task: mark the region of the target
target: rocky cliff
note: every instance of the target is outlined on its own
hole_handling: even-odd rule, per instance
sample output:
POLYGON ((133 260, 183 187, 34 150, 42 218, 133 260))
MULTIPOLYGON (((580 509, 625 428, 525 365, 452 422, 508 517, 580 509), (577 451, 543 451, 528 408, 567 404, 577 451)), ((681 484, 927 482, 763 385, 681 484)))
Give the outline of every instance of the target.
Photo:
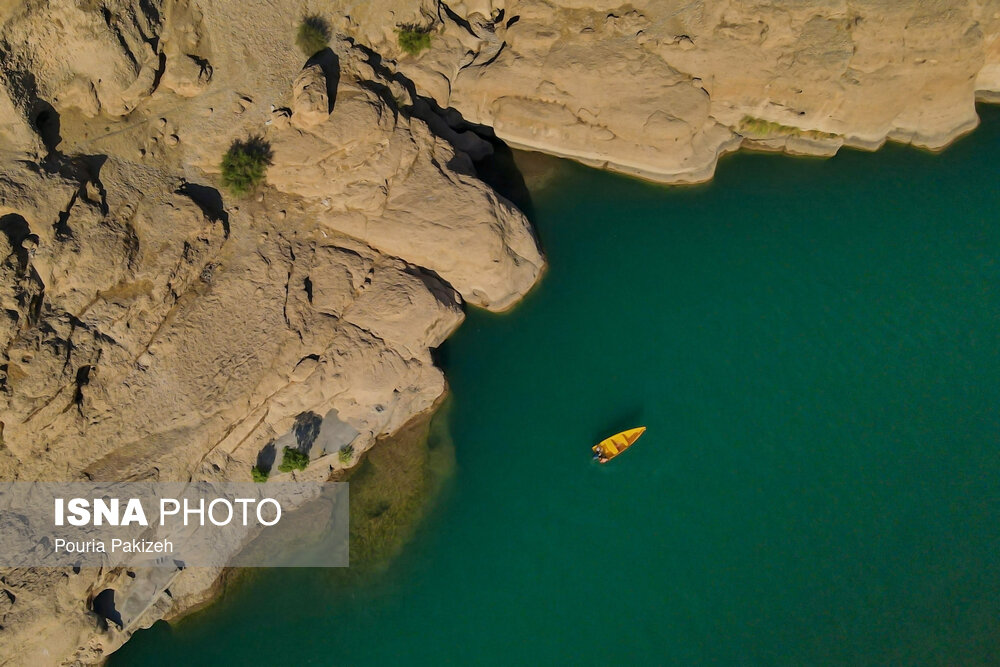
MULTIPOLYGON (((533 286, 544 264, 522 213, 478 179, 466 148, 483 155, 491 146, 472 135, 461 136, 439 120, 436 131, 412 109, 419 100, 367 51, 337 37, 308 61, 294 46, 300 7, 278 14, 264 3, 236 12, 229 6, 121 1, 92 7, 68 1, 11 6, 0 36, 4 155, 0 170, 3 365, 0 369, 0 479, 125 480, 250 479, 250 469, 305 417, 332 420, 357 455, 434 404, 446 387, 429 354, 460 324, 463 301, 501 311, 533 286), (247 198, 235 198, 218 185, 219 158, 234 141, 255 141, 270 157, 266 184, 247 198), (288 27, 277 39, 266 33, 271 24, 288 27)), ((85 571, 10 571, 0 574, 0 663, 37 664, 67 660, 98 661, 137 628, 203 599, 218 572, 85 571), (106 588, 114 590, 122 625, 107 624, 93 609, 93 599, 106 588)), ((309 474, 325 476, 345 466, 334 449, 313 448, 309 474)))
POLYGON ((719 155, 743 146, 828 156, 844 145, 873 150, 889 139, 937 150, 977 125, 975 101, 1000 91, 1000 5, 990 0, 866 0, 861 2, 830 0, 692 2, 688 0, 530 0, 403 3, 379 0, 358 8, 345 2, 343 29, 399 61, 399 67, 444 108, 456 108, 470 121, 492 127, 500 138, 511 144, 665 182, 701 181, 712 177, 719 155), (394 24, 427 26, 432 31, 433 47, 415 57, 400 52, 392 30, 394 24))
MULTIPOLYGON (((473 130, 492 131, 509 143, 663 181, 696 181, 710 177, 721 154, 742 146, 827 155, 846 145, 873 149, 889 139, 937 149, 976 125, 975 100, 1000 90, 1000 4, 993 2, 693 2, 557 0, 306 2, 175 0, 0 1, 0 339, 0 479, 131 480, 250 479, 250 469, 306 419, 322 419, 359 453, 435 403, 446 385, 430 354, 461 322, 463 302, 496 310, 510 307, 536 282, 544 262, 522 213, 477 178, 473 162, 492 150, 473 130), (245 198, 220 187, 219 159, 232 144, 249 140, 270 156, 266 184, 245 198), (294 46, 300 20, 315 12, 329 31, 329 47, 307 57, 294 46), (401 29, 429 35, 429 49, 407 54, 398 44, 401 29)), ((187 570, 164 573, 86 570, 76 571, 0 571, 0 665, 99 661, 140 628, 210 597, 218 572, 187 570), (120 626, 95 613, 92 600, 108 588, 115 592, 120 626)), ((326 476, 342 467, 337 449, 314 448, 309 475, 326 476)))

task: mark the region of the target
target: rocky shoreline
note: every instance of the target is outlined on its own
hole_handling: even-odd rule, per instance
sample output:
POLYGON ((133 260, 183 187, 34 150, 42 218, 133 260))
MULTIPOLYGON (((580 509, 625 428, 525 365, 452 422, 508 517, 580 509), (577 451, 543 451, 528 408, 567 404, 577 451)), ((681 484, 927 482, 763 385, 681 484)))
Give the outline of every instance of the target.
MULTIPOLYGON (((92 7, 69 0, 0 3, 0 204, 4 356, 0 377, 0 480, 248 480, 263 450, 293 433, 303 416, 330 417, 356 457, 345 464, 331 448, 316 449, 304 477, 328 477, 435 404, 447 386, 430 353, 461 324, 465 303, 498 311, 513 307, 538 281, 545 264, 526 216, 478 177, 474 164, 493 150, 476 130, 490 131, 508 144, 672 184, 710 179, 720 155, 741 147, 830 156, 843 145, 874 150, 890 139, 938 150, 976 126, 975 101, 1000 96, 1000 13, 972 2, 769 5, 512 1, 334 3, 319 17, 329 29, 328 47, 306 56, 295 47, 295 30, 313 8, 302 3, 106 0, 92 7), (265 186, 242 198, 222 188, 218 164, 227 147, 252 138, 266 146, 270 162, 265 186), (417 26, 430 47, 410 54, 400 47, 400 26, 417 26)), ((164 576, 119 570, 0 571, 0 664, 98 663, 139 628, 204 603, 217 589, 218 571, 183 570, 164 576), (120 628, 95 613, 92 600, 110 588, 126 613, 120 628)))
MULTIPOLYGON (((664 183, 696 182, 710 179, 720 156, 743 146, 776 148, 797 154, 830 155, 843 145, 871 151, 892 140, 938 151, 976 126, 975 102, 992 99, 1000 85, 1000 18, 990 6, 972 2, 771 3, 563 2, 466 2, 410 9, 405 21, 433 21, 440 47, 414 58, 401 57, 399 67, 444 108, 457 108, 469 121, 491 127, 510 146, 541 151, 664 183)), ((392 46, 377 19, 391 2, 352 14, 346 27, 363 42, 391 52, 392 46)))

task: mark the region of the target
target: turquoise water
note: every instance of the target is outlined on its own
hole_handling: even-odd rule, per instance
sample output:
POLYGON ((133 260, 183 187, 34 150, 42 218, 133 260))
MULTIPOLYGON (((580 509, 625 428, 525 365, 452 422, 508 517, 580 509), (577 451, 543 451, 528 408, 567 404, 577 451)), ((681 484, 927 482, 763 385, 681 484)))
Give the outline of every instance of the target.
POLYGON ((940 156, 892 146, 875 154, 848 152, 828 161, 746 153, 724 160, 715 181, 705 186, 668 189, 568 164, 557 182, 534 194, 533 216, 551 266, 541 285, 512 315, 473 314, 441 353, 455 395, 450 427, 457 450, 457 472, 450 487, 399 559, 377 580, 348 585, 311 570, 267 572, 188 621, 141 632, 110 661, 112 665, 307 664, 622 664, 969 664, 995 662, 1000 654, 1000 206, 996 157, 1000 152, 1000 113, 984 108, 984 126, 940 156), (605 435, 640 423, 650 428, 638 445, 606 467, 591 463, 589 445, 605 435))

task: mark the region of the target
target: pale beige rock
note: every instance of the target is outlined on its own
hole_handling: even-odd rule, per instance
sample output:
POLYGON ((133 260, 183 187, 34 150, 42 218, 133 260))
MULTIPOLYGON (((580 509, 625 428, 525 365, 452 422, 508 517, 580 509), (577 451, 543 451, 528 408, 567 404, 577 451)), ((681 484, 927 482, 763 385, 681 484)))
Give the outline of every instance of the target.
POLYGON ((27 121, 27 117, 23 110, 18 108, 7 92, 4 74, 0 70, 0 147, 6 151, 13 151, 17 153, 33 153, 40 151, 41 145, 40 140, 27 121))
MULTIPOLYGON (((12 103, 0 118, 17 151, 0 163, 0 296, 4 375, 0 395, 0 479, 247 479, 261 449, 290 430, 302 412, 335 413, 357 434, 352 444, 358 454, 437 402, 447 385, 429 352, 462 322, 462 296, 497 309, 511 304, 532 286, 543 263, 525 218, 473 176, 469 158, 419 120, 401 117, 393 99, 373 90, 403 91, 399 82, 384 79, 350 43, 337 41, 342 70, 334 118, 323 108, 327 79, 310 68, 294 87, 301 66, 268 35, 255 66, 248 66, 237 35, 254 33, 224 6, 171 2, 157 8, 164 24, 127 23, 162 33, 159 56, 165 68, 154 91, 139 67, 117 68, 117 80, 101 70, 126 51, 102 41, 102 26, 78 6, 56 3, 21 7, 0 29, 6 38, 21 37, 16 58, 0 62, 0 83, 12 103), (275 152, 266 187, 241 202, 213 187, 218 160, 231 141, 261 134, 275 152), (56 169, 41 169, 32 124, 37 97, 52 93, 62 154, 83 156, 72 162, 53 153, 56 169), (58 33, 66 43, 47 51, 30 42, 29 31, 57 16, 92 44, 86 56, 73 61, 74 35, 58 33), (12 63, 38 69, 39 90, 31 92, 8 85, 12 63), (188 64, 211 63, 211 80, 197 79, 188 64), (317 114, 308 133, 301 129, 311 110, 317 114), (241 113, 208 113, 232 105, 241 113), (128 118, 112 118, 134 104, 128 118), (85 102, 91 89, 99 106, 85 102)), ((0 594, 0 664, 97 663, 139 628, 179 613, 211 596, 217 573, 110 572, 83 570, 79 574, 3 571, 4 587, 17 592, 14 601, 0 594), (114 588, 125 625, 105 627, 90 609, 91 599, 105 588, 114 588)), ((335 454, 318 455, 306 473, 321 478, 344 466, 335 454)), ((298 11, 289 6, 285 20, 293 27, 298 11)), ((466 138, 463 144, 481 151, 483 143, 466 138)), ((443 123, 437 127, 447 137, 459 136, 443 123)))
POLYGON ((291 123, 297 128, 304 129, 312 127, 326 121, 330 114, 330 102, 327 90, 327 80, 322 68, 317 62, 305 67, 295 80, 293 88, 291 123))
MULTIPOLYGON (((742 122, 747 116, 772 123, 775 136, 749 145, 826 155, 843 145, 875 149, 889 138, 937 150, 976 125, 975 100, 991 98, 1000 88, 1000 17, 993 3, 973 1, 830 3, 822 0, 788 3, 745 2, 693 3, 681 1, 508 0, 485 7, 464 3, 448 4, 458 21, 445 12, 436 27, 431 52, 398 61, 400 69, 441 106, 457 108, 470 121, 490 126, 509 143, 667 182, 704 180, 712 175, 719 155, 743 143, 742 122), (495 32, 505 45, 497 54, 492 36, 482 29, 484 17, 500 9, 505 13, 495 32)), ((392 50, 391 37, 378 40, 379 11, 352 12, 352 31, 379 49, 392 50)))
POLYGON ((24 91, 49 101, 58 110, 78 109, 93 116, 98 108, 111 115, 125 115, 152 91, 159 65, 158 56, 144 38, 154 31, 151 17, 145 13, 140 0, 119 0, 106 3, 105 14, 70 0, 25 3, 6 18, 0 36, 8 51, 3 69, 30 72, 32 76, 28 85, 35 91, 24 91))
POLYGON ((168 60, 168 64, 160 82, 163 87, 171 90, 182 97, 193 97, 202 93, 208 86, 212 78, 213 70, 210 64, 185 54, 168 60))
POLYGON ((173 0, 162 7, 165 17, 160 34, 160 43, 165 65, 160 82, 161 86, 183 97, 194 97, 204 92, 211 82, 215 70, 210 60, 212 52, 208 44, 201 10, 197 3, 189 0, 173 0))
POLYGON ((538 279, 543 263, 529 224, 522 214, 476 178, 470 160, 449 142, 433 134, 425 122, 397 114, 378 94, 358 83, 365 67, 350 50, 338 47, 342 70, 334 110, 324 122, 305 131, 298 129, 276 130, 268 136, 275 156, 267 178, 275 188, 310 201, 315 216, 331 229, 358 238, 380 250, 430 269, 448 282, 470 303, 500 311, 510 306, 538 279), (371 127, 380 127, 380 133, 371 133, 371 127))
POLYGON ((407 266, 401 262, 388 260, 372 275, 369 287, 345 309, 343 317, 347 321, 385 340, 397 343, 414 356, 424 355, 427 349, 439 347, 461 322, 462 318, 456 316, 460 300, 459 295, 422 270, 407 266))
MULTIPOLYGON (((101 168, 104 203, 79 200, 62 180, 14 173, 2 201, 22 212, 20 226, 1 239, 0 298, 11 313, 3 324, 7 367, 0 414, 4 427, 0 474, 5 479, 79 479, 82 473, 97 479, 219 477, 245 479, 260 447, 290 429, 296 416, 308 410, 322 415, 333 409, 361 434, 355 445, 359 452, 433 403, 444 390, 444 380, 428 354, 462 319, 459 296, 439 279, 348 238, 322 233, 308 219, 288 217, 262 241, 258 230, 279 217, 256 204, 244 205, 225 221, 211 217, 194 201, 159 182, 157 174, 114 159, 101 168), (37 247, 29 240, 47 205, 68 210, 64 229, 50 233, 40 224, 37 247)), ((29 595, 6 621, 4 649, 41 660, 44 650, 91 661, 123 641, 139 624, 102 632, 86 607, 88 596, 57 578, 35 593, 37 613, 27 615, 29 595), (59 627, 71 627, 54 642, 53 611, 59 599, 68 609, 58 616, 59 627)), ((144 624, 175 608, 173 602, 144 617, 144 624)), ((166 582, 144 590, 158 600, 166 582)), ((127 598, 130 588, 119 582, 113 587, 127 598)), ((109 583, 89 577, 89 589, 109 583)))

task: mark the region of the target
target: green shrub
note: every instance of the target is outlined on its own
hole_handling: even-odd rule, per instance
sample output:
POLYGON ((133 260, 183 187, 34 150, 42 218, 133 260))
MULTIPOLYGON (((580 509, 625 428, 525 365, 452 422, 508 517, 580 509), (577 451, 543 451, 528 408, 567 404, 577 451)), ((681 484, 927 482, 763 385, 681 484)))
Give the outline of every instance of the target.
POLYGON ((343 446, 339 449, 338 457, 340 462, 345 464, 349 463, 352 459, 354 454, 354 449, 352 445, 348 444, 343 446))
POLYGON ((299 26, 296 38, 296 43, 306 57, 310 57, 328 46, 330 37, 330 29, 328 23, 322 18, 315 15, 304 17, 299 26))
POLYGON ((405 25, 398 28, 398 42, 400 47, 407 53, 411 55, 416 55, 431 46, 431 39, 430 28, 426 28, 410 25, 405 25))
POLYGON ((282 463, 278 466, 278 470, 282 472, 289 472, 293 470, 303 470, 307 467, 309 460, 309 456, 301 451, 289 447, 284 447, 282 463))
POLYGON ((254 482, 261 483, 266 482, 269 476, 269 472, 262 470, 255 465, 251 470, 251 475, 254 482))
POLYGON ((737 129, 744 136, 750 139, 760 140, 786 136, 792 136, 813 139, 834 139, 837 135, 817 130, 803 129, 774 122, 751 116, 744 116, 741 120, 737 129))
POLYGON ((272 155, 268 144, 259 137, 252 137, 244 141, 237 140, 230 147, 224 156, 221 163, 222 183, 229 191, 238 196, 242 196, 252 191, 263 182, 267 168, 270 164, 272 155))

